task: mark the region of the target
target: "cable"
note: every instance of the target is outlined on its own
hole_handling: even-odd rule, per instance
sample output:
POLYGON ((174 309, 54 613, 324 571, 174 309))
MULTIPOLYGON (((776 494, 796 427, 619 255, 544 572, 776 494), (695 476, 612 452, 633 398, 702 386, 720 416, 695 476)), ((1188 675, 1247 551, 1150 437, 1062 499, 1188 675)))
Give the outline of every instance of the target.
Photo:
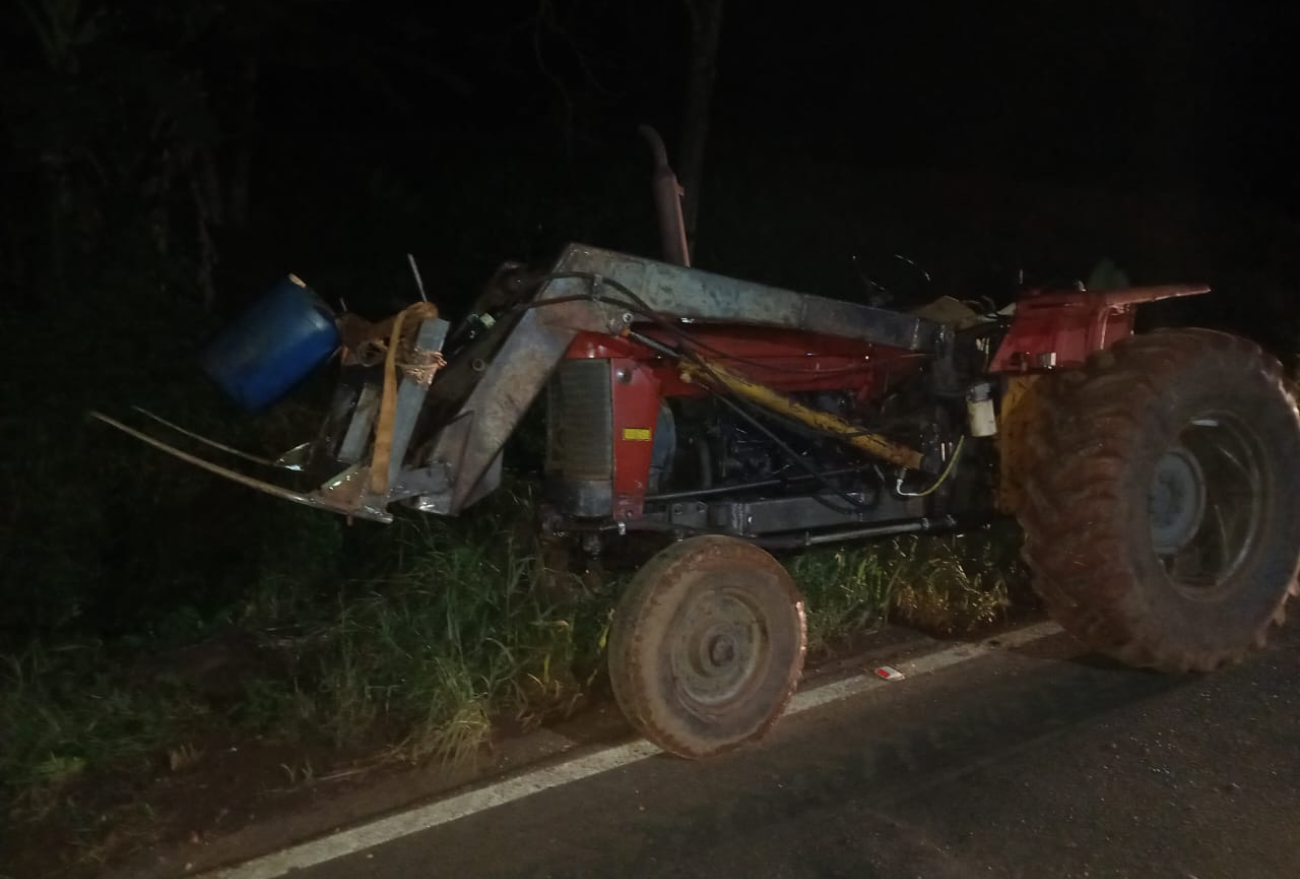
POLYGON ((924 490, 917 492, 904 492, 902 486, 904 476, 900 475, 897 481, 895 491, 901 497, 925 497, 930 495, 944 484, 953 471, 956 463, 964 447, 965 436, 963 435, 959 439, 957 444, 943 471, 934 483, 924 490))

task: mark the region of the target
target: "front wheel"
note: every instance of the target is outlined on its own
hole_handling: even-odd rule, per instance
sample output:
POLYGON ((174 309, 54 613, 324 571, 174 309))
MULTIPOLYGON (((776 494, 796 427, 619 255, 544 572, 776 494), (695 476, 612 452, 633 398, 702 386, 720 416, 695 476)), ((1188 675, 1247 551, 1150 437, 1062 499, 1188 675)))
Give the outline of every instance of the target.
POLYGON ((1209 670, 1263 644, 1270 622, 1281 622, 1300 559, 1300 418, 1283 383, 1281 365, 1247 340, 1207 330, 1174 330, 1133 337, 1093 356, 1082 370, 1045 377, 1027 468, 1020 481, 1025 493, 1020 515, 1026 536, 1025 555, 1038 592, 1061 625, 1089 646, 1135 665, 1175 671, 1209 670))
POLYGON ((721 536, 700 536, 677 543, 656 554, 634 577, 616 609, 609 640, 609 671, 614 694, 627 719, 648 739, 668 752, 687 758, 701 758, 724 752, 761 735, 780 717, 800 679, 806 647, 804 604, 787 571, 767 552, 743 541, 721 536))

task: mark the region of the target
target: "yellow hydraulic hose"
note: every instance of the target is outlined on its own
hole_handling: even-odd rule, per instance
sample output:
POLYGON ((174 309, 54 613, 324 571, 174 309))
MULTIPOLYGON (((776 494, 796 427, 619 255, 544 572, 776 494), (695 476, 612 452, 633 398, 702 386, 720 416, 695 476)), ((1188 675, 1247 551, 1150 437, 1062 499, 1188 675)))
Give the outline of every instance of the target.
POLYGON ((688 380, 713 379, 722 383, 731 391, 757 405, 835 436, 864 453, 902 467, 917 470, 922 468, 922 453, 877 434, 865 432, 858 426, 827 412, 809 407, 712 361, 706 361, 697 356, 695 360, 682 360, 683 378, 688 380))

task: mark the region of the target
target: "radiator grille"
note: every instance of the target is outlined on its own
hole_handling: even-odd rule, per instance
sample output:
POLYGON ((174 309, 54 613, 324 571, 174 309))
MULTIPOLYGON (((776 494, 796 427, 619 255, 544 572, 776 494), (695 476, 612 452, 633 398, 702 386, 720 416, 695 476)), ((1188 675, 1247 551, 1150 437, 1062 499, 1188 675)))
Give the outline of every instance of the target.
POLYGON ((586 359, 562 361, 548 386, 548 433, 547 470, 557 473, 567 480, 609 480, 612 476, 612 408, 609 360, 586 359))

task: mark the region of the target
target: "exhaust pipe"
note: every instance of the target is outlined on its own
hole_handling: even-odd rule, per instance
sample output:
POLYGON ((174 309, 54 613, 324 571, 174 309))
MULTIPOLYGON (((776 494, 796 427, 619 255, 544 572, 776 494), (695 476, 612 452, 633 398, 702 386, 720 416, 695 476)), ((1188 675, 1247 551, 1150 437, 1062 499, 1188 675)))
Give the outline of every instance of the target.
POLYGON ((652 187, 660 233, 663 258, 667 262, 686 267, 691 266, 681 202, 682 191, 675 174, 669 163, 666 148, 660 135, 655 129, 647 125, 639 125, 637 130, 646 139, 654 155, 655 169, 652 178, 652 187))

